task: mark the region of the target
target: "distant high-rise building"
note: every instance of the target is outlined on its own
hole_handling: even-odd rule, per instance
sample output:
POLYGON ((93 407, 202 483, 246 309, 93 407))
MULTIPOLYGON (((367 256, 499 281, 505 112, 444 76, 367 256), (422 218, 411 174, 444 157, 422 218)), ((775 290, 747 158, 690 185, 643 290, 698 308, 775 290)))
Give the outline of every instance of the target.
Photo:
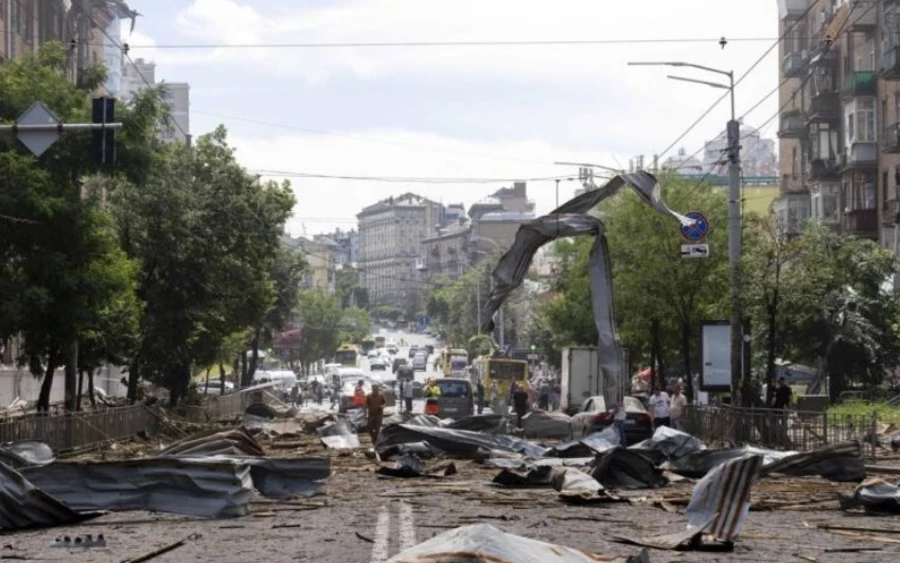
MULTIPOLYGON (((168 107, 170 120, 168 125, 161 128, 158 136, 165 141, 171 141, 190 142, 190 87, 188 83, 177 83, 163 82, 163 101, 168 107)), ((148 87, 157 85, 156 78, 156 64, 152 62, 139 58, 131 62, 126 62, 122 69, 120 98, 127 101, 136 93, 148 87)))

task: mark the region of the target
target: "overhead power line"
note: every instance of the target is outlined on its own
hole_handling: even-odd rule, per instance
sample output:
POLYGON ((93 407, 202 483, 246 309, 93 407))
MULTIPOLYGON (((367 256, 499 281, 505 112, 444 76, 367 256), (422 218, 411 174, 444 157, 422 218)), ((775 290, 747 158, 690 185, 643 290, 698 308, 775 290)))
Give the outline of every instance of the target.
POLYGON ((505 178, 441 177, 385 176, 364 176, 336 175, 260 169, 250 169, 251 172, 267 176, 291 178, 324 179, 333 179, 355 181, 367 181, 391 183, 458 184, 501 183, 518 182, 563 181, 572 181, 577 178, 569 176, 560 176, 505 178))
POLYGON ((314 42, 292 43, 198 43, 143 45, 128 45, 132 49, 210 49, 214 48, 237 49, 276 48, 308 48, 317 49, 340 48, 388 48, 411 47, 465 47, 506 46, 590 46, 640 44, 710 43, 720 45, 724 38, 727 43, 756 42, 773 41, 774 37, 741 37, 733 38, 711 37, 649 38, 570 40, 484 40, 462 41, 421 41, 365 42, 314 42))

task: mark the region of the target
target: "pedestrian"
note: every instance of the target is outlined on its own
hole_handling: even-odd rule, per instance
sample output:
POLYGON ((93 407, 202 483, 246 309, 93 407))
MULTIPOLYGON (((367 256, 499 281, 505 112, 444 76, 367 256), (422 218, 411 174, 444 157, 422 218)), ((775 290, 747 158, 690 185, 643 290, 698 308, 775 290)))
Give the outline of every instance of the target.
POLYGON ((293 406, 298 406, 299 394, 299 383, 292 385, 290 393, 290 404, 293 406))
POLYGON ((321 406, 323 402, 324 394, 324 384, 317 380, 315 390, 315 396, 317 404, 321 406))
POLYGON ((673 428, 683 431, 684 429, 684 423, 687 406, 688 405, 686 397, 682 393, 680 383, 676 383, 670 403, 670 416, 673 428))
POLYGON ((550 400, 550 396, 551 390, 549 381, 544 378, 540 384, 539 408, 543 410, 549 410, 550 400))
POLYGON ((528 395, 525 389, 517 386, 515 393, 513 395, 512 400, 517 419, 517 427, 522 429, 522 419, 528 411, 528 395))
POLYGON ((495 414, 500 414, 501 412, 499 396, 499 389, 496 381, 492 380, 488 390, 488 401, 491 406, 492 410, 495 414))
POLYGON ((404 400, 406 412, 411 413, 413 408, 414 388, 413 374, 407 372, 402 375, 409 375, 409 379, 405 378, 401 380, 403 384, 401 392, 404 400))
POLYGON ((367 413, 367 428, 371 441, 374 447, 380 432, 383 418, 383 413, 386 402, 386 398, 380 391, 380 386, 373 383, 371 392, 365 399, 365 405, 367 413))
POLYGON ((774 394, 773 408, 778 409, 785 409, 789 407, 792 399, 792 391, 791 387, 787 385, 785 380, 782 376, 778 382, 774 394))
POLYGON ((354 408, 364 408, 366 404, 366 395, 364 389, 364 380, 359 380, 354 390, 352 404, 354 408))
POLYGON ((550 400, 550 406, 551 410, 555 411, 559 408, 560 402, 561 389, 559 381, 554 381, 551 389, 550 400))
POLYGON ((662 391, 661 387, 657 386, 649 401, 654 417, 654 429, 663 426, 671 426, 670 407, 670 397, 666 392, 662 391))
POLYGON ((435 379, 431 378, 433 379, 429 379, 424 389, 424 397, 427 399, 435 399, 441 397, 441 392, 440 388, 436 384, 435 379))
POLYGON ((479 378, 476 385, 477 409, 477 414, 481 415, 483 412, 485 400, 485 390, 484 386, 483 381, 479 378))

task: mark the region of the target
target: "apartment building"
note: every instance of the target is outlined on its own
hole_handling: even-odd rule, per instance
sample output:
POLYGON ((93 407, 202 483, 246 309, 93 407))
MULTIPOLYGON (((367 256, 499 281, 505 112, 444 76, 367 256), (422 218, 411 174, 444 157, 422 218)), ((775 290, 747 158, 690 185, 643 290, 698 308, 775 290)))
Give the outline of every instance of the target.
POLYGON ((359 258, 360 280, 362 285, 367 288, 370 300, 374 305, 389 305, 404 309, 419 304, 424 294, 425 284, 417 268, 417 263, 421 258, 420 241, 436 231, 442 220, 443 208, 441 204, 412 193, 405 193, 378 202, 363 209, 358 215, 359 258))
POLYGON ((338 228, 331 233, 319 234, 313 235, 313 241, 331 248, 330 252, 337 264, 356 264, 359 260, 359 237, 358 233, 355 229, 345 230, 338 228))
POLYGON ((535 218, 533 202, 528 199, 526 182, 517 182, 510 188, 502 188, 489 196, 471 205, 467 215, 459 212, 463 205, 448 206, 445 216, 450 218, 438 230, 436 234, 422 240, 423 251, 417 267, 427 279, 440 276, 456 280, 480 260, 505 250, 511 245, 521 224, 535 218))
POLYGON ((307 270, 301 282, 302 288, 319 290, 328 293, 333 293, 335 289, 336 269, 336 262, 330 254, 330 247, 303 237, 293 238, 286 234, 282 238, 282 244, 302 255, 307 264, 307 270))
POLYGON ((780 107, 779 150, 780 198, 775 207, 780 231, 786 235, 798 234, 809 217, 846 234, 879 240, 894 251, 900 177, 900 56, 900 19, 896 0, 778 0, 782 33, 787 32, 780 46, 782 84, 779 90, 780 107))

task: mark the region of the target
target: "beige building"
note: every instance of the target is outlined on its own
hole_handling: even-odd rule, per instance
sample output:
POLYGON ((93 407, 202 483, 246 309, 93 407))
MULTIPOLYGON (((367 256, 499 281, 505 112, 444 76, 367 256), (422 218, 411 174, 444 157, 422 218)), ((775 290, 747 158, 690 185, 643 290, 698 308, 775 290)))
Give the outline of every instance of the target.
POLYGON ((443 208, 441 204, 411 193, 407 193, 380 201, 363 209, 358 215, 359 257, 360 280, 362 285, 367 288, 372 305, 389 305, 405 309, 419 305, 424 294, 424 284, 416 265, 421 265, 421 240, 436 232, 442 220, 443 208))
POLYGON ((492 256, 510 247, 521 223, 534 219, 534 203, 528 200, 526 183, 517 181, 511 188, 503 188, 470 206, 467 218, 463 217, 441 228, 437 234, 422 240, 423 255, 418 267, 429 279, 438 276, 456 279, 481 259, 492 256))
POLYGON ((845 234, 880 239, 884 245, 893 248, 900 176, 900 138, 897 134, 900 102, 900 18, 895 0, 821 0, 808 10, 815 0, 778 0, 782 32, 790 29, 780 46, 782 84, 778 98, 784 109, 779 118, 779 169, 781 198, 776 204, 776 212, 782 233, 797 234, 808 218, 827 224, 845 234))
POLYGON ((307 264, 307 271, 301 283, 304 288, 321 290, 327 293, 333 293, 335 289, 336 262, 330 252, 330 248, 326 246, 302 237, 293 238, 288 235, 282 235, 282 243, 302 254, 307 264))

